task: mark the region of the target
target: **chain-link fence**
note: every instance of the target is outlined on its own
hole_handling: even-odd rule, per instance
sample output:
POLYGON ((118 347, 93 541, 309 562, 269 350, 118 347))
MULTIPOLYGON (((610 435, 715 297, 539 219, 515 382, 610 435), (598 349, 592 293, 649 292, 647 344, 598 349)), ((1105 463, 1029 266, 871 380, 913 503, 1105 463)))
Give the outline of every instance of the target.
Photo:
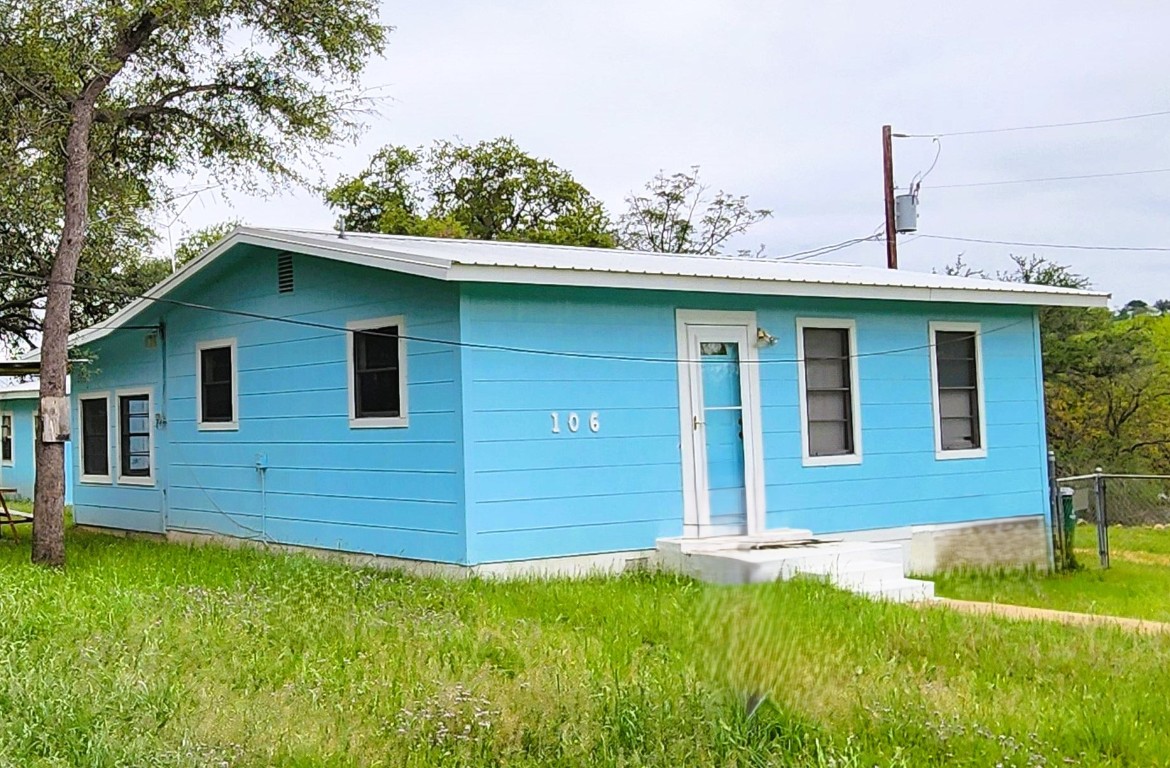
POLYGON ((1093 474, 1055 479, 1053 489, 1053 538, 1058 568, 1077 564, 1092 565, 1083 558, 1086 549, 1096 548, 1096 563, 1107 569, 1110 563, 1110 528, 1146 528, 1166 531, 1170 540, 1170 475, 1109 474, 1100 471, 1093 474))

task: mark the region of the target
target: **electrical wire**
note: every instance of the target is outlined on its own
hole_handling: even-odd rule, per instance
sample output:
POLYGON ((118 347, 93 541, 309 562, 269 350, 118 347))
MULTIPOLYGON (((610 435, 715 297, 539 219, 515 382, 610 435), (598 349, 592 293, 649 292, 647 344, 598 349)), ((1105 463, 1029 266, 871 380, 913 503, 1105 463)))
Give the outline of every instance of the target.
POLYGON ((812 259, 830 253, 848 248, 863 242, 879 239, 883 236, 881 233, 876 233, 863 237, 855 238, 838 243, 818 248, 777 257, 772 257, 773 260, 780 261, 802 261, 812 259))
POLYGON ((978 182, 953 184, 931 185, 930 190, 979 187, 1063 181, 1120 177, 1154 174, 1170 173, 1170 168, 1141 170, 1060 176, 978 182))
MULTIPOLYGON (((361 330, 363 334, 393 338, 448 347, 562 358, 642 363, 675 364, 695 364, 703 361, 690 359, 647 357, 541 349, 450 340, 401 334, 383 333, 376 330, 361 330)), ((58 281, 60 283, 93 290, 103 290, 133 298, 190 309, 212 312, 262 321, 276 322, 345 334, 353 333, 353 329, 344 326, 214 306, 93 286, 79 282, 58 281)), ((898 354, 932 348, 932 343, 872 352, 851 354, 849 358, 866 358, 898 354)), ((1030 316, 993 328, 972 334, 972 338, 1001 332, 1031 321, 1030 316)), ((766 364, 796 364, 804 361, 800 358, 770 358, 740 361, 745 363, 766 364)), ((30 279, 43 282, 39 276, 0 268, 0 275, 21 279, 30 279)), ((115 330, 121 327, 115 324, 103 326, 99 324, 85 330, 115 330)))
POLYGON ((936 138, 991 134, 1070 127, 1104 124, 1144 119, 1156 117, 1170 116, 1170 110, 1087 120, 1040 124, 950 132, 928 133, 896 133, 892 135, 899 138, 936 138))
POLYGON ((939 240, 971 243, 1057 249, 1095 251, 1138 252, 1170 252, 1170 247, 1163 247, 1153 246, 1149 247, 1129 246, 1106 246, 1075 244, 1064 244, 1033 242, 1027 242, 948 236, 923 233, 919 237, 939 240))

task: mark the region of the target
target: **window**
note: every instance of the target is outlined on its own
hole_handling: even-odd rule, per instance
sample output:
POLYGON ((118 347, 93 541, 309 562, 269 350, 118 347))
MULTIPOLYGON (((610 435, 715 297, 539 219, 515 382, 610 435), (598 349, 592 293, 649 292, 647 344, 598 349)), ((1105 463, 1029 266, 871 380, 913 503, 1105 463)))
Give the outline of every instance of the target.
POLYGON ((0 462, 6 465, 14 465, 13 442, 13 414, 10 412, 5 412, 0 415, 0 462))
POLYGON ((238 428, 237 409, 236 339, 201 342, 196 345, 196 375, 198 428, 202 430, 226 430, 238 428))
POLYGON ((402 316, 352 323, 348 324, 350 341, 349 355, 350 379, 350 424, 356 427, 407 427, 405 331, 402 316))
POLYGON ((939 458, 957 458, 985 456, 981 360, 979 326, 972 324, 932 323, 930 328, 932 348, 932 375, 934 390, 936 453, 939 458))
POLYGON ((817 319, 798 319, 798 372, 801 400, 801 416, 804 463, 809 466, 857 463, 861 461, 860 420, 855 348, 855 323, 850 320, 817 319))
POLYGON ((149 392, 137 391, 119 393, 118 400, 119 451, 119 481, 131 484, 152 484, 153 440, 151 425, 151 405, 149 392))
POLYGON ((107 394, 79 398, 81 427, 80 456, 82 482, 109 482, 110 475, 109 426, 109 403, 107 394))

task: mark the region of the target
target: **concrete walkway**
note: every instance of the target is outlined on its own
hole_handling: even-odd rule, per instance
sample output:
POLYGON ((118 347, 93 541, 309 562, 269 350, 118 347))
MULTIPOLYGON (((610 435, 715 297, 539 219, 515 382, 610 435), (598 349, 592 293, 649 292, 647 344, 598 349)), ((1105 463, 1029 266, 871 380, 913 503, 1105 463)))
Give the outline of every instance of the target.
POLYGON ((996 616, 1013 619, 1050 621, 1078 625, 1113 625, 1132 632, 1144 634, 1170 634, 1170 623, 1159 622, 1125 617, 1081 613, 999 603, 993 603, 959 600, 947 598, 937 598, 933 601, 918 603, 924 606, 939 606, 966 613, 996 616))

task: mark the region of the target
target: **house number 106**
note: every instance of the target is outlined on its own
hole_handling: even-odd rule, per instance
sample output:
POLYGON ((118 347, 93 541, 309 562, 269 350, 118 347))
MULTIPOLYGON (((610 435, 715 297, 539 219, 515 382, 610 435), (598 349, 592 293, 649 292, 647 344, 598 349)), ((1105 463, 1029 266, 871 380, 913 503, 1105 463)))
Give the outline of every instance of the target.
MULTIPOLYGON (((567 417, 566 425, 570 433, 576 433, 580 427, 580 418, 577 412, 570 412, 567 417)), ((595 433, 599 432, 600 427, 599 416, 598 412, 591 412, 588 419, 588 424, 590 431, 595 433)), ((560 414, 556 412, 551 412, 550 415, 552 422, 552 433, 557 434, 561 433, 560 422, 560 414)))

